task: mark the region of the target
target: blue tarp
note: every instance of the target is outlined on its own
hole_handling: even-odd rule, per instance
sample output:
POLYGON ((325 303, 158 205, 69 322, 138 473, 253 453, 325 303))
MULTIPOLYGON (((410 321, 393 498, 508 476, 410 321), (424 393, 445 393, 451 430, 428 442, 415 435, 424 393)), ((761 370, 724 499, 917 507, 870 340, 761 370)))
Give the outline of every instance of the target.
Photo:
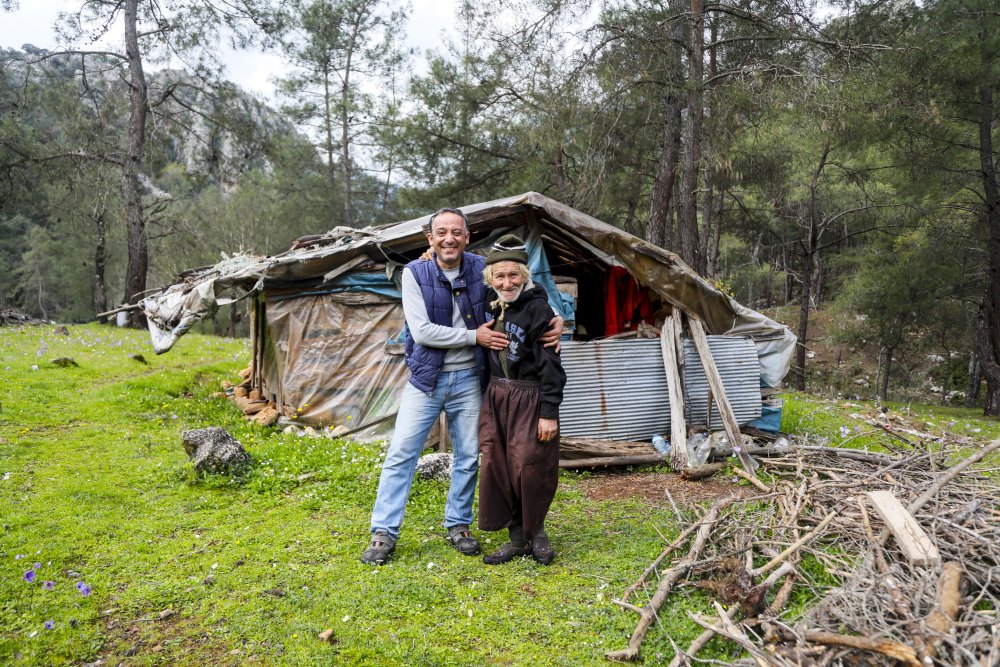
POLYGON ((551 268, 544 250, 541 238, 541 225, 534 224, 527 228, 527 233, 524 239, 529 259, 529 265, 534 283, 542 286, 546 292, 551 306, 566 322, 575 321, 575 309, 572 297, 559 292, 553 279, 551 268))

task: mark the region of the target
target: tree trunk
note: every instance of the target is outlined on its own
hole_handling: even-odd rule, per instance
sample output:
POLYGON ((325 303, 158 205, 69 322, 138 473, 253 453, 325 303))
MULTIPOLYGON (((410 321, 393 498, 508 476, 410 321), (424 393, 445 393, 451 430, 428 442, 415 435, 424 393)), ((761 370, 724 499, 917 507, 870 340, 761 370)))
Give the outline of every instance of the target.
POLYGON ((690 41, 687 114, 685 125, 685 148, 680 192, 681 200, 681 214, 678 227, 679 235, 679 252, 683 260, 699 273, 705 272, 700 250, 697 214, 697 192, 700 166, 701 134, 703 113, 704 45, 704 17, 702 0, 691 0, 690 41))
MULTIPOLYGON (((662 111, 663 115, 660 159, 651 197, 649 220, 646 231, 646 240, 660 247, 667 248, 673 241, 668 233, 673 191, 675 187, 681 138, 681 109, 678 95, 683 79, 680 47, 675 44, 670 46, 670 61, 667 66, 668 78, 662 97, 662 111)), ((671 38, 679 43, 683 33, 683 23, 679 20, 674 20, 671 24, 671 38)))
MULTIPOLYGON (((104 210, 97 211, 95 206, 95 220, 97 239, 94 257, 95 270, 94 299, 95 313, 102 313, 107 311, 107 293, 105 281, 106 261, 106 223, 104 210)), ((99 322, 103 324, 108 318, 100 316, 99 322)))
MULTIPOLYGON (((131 108, 128 126, 128 147, 123 160, 122 177, 122 188, 126 219, 128 258, 126 272, 124 302, 130 304, 137 303, 146 288, 148 265, 148 241, 142 213, 139 175, 144 146, 146 117, 148 109, 147 87, 138 42, 137 24, 138 16, 138 0, 126 0, 124 14, 126 55, 128 63, 131 108)), ((130 314, 130 325, 138 327, 144 326, 145 320, 141 310, 137 309, 130 314)))
POLYGON ((244 302, 239 301, 231 304, 230 309, 229 326, 227 332, 227 336, 234 339, 237 337, 239 324, 242 320, 242 308, 244 302))
MULTIPOLYGON (((625 231, 636 236, 637 228, 636 230, 637 224, 635 219, 635 215, 638 204, 638 196, 634 195, 629 197, 624 226, 625 231)), ((635 182, 639 182, 637 178, 635 182)))
POLYGON ((884 401, 888 399, 888 395, 889 379, 894 351, 894 347, 881 347, 879 355, 880 359, 879 368, 879 374, 877 378, 877 392, 876 399, 884 401))
POLYGON ((984 414, 988 416, 1000 416, 1000 191, 997 181, 992 141, 992 125, 994 114, 992 64, 992 54, 989 47, 991 37, 981 32, 980 37, 981 48, 980 52, 983 75, 980 82, 979 97, 979 139, 980 163, 984 189, 988 230, 988 282, 981 311, 980 342, 980 361, 987 384, 987 394, 984 414))
POLYGON ((813 290, 813 280, 818 271, 819 245, 822 221, 820 216, 818 200, 818 182, 827 160, 832 142, 827 138, 824 144, 822 155, 812 178, 810 200, 810 218, 809 231, 801 271, 801 280, 802 284, 796 360, 796 388, 804 391, 806 384, 806 347, 809 311, 813 290))
POLYGON ((706 137, 703 143, 703 156, 705 163, 705 191, 702 200, 702 227, 700 235, 701 246, 699 255, 702 259, 702 274, 707 277, 712 277, 713 273, 709 271, 710 264, 715 264, 709 261, 711 240, 714 223, 714 169, 712 164, 714 147, 711 137, 706 137))
MULTIPOLYGON (((968 380, 965 403, 965 408, 970 408, 974 407, 979 394, 983 375, 978 353, 978 336, 974 334, 972 348, 970 352, 970 357, 968 367, 968 380)), ((975 326, 979 326, 978 320, 975 326)))
MULTIPOLYGON (((705 193, 702 206, 702 243, 701 254, 703 266, 703 272, 706 277, 715 277, 717 272, 719 221, 715 209, 715 191, 717 174, 715 168, 715 153, 716 147, 712 131, 713 127, 711 121, 704 131, 705 138, 702 156, 705 166, 705 193)), ((709 51, 708 75, 710 81, 717 73, 717 49, 713 46, 709 51)), ((718 37, 718 21, 710 20, 710 43, 715 44, 718 37)), ((704 105, 709 107, 712 102, 711 97, 704 105)), ((710 121, 713 114, 709 114, 710 121)))
POLYGON ((369 2, 363 2, 357 8, 342 75, 341 100, 341 134, 342 166, 345 218, 345 224, 350 227, 355 227, 352 198, 352 168, 350 148, 351 106, 351 96, 350 81, 354 51, 358 43, 359 35, 364 21, 370 10, 369 2))
POLYGON ((331 72, 329 66, 324 66, 323 71, 324 105, 324 148, 327 159, 327 174, 331 189, 335 186, 336 180, 336 163, 334 158, 335 150, 333 123, 333 109, 331 108, 332 92, 330 88, 330 80, 331 72))
POLYGON ((800 297, 800 305, 799 324, 797 333, 796 362, 794 369, 795 377, 795 388, 803 392, 807 386, 805 377, 806 361, 809 308, 811 296, 812 255, 808 254, 804 259, 802 270, 803 276, 800 297))
POLYGON ((341 162, 343 185, 345 223, 349 228, 354 226, 353 210, 351 192, 351 167, 350 144, 350 92, 348 88, 348 83, 350 72, 350 57, 348 57, 348 65, 344 77, 344 83, 341 93, 341 162))

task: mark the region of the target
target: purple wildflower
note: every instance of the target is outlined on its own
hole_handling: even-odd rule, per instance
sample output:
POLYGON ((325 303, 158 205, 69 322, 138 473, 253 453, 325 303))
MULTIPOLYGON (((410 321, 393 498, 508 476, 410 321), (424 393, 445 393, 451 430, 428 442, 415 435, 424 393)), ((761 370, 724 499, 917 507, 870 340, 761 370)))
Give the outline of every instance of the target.
POLYGON ((54 621, 50 620, 46 621, 45 621, 44 625, 45 629, 50 630, 54 629, 55 625, 54 621))
POLYGON ((53 581, 47 581, 43 582, 42 587, 46 590, 50 590, 48 591, 54 590, 55 586, 55 582, 53 581))
POLYGON ((77 590, 84 596, 89 596, 93 590, 85 582, 81 581, 76 584, 77 590))
POLYGON ((850 431, 846 426, 841 426, 839 430, 842 437, 846 437, 849 435, 850 431))
POLYGON ((41 568, 41 563, 39 562, 35 562, 32 568, 36 570, 41 568))
POLYGON ((21 554, 17 554, 15 557, 15 560, 19 560, 25 557, 25 556, 21 554))
POLYGON ((32 569, 28 571, 23 575, 24 580, 29 583, 33 583, 35 579, 36 575, 35 571, 36 570, 32 569))

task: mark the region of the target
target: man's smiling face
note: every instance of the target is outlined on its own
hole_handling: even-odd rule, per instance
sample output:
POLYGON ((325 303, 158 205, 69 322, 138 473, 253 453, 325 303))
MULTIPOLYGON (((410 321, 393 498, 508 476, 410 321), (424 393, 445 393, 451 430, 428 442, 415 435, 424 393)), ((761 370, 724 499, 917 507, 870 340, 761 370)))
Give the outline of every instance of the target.
POLYGON ((469 241, 469 233, 465 226, 463 218, 458 214, 446 211, 436 216, 433 221, 431 231, 428 237, 430 247, 436 255, 438 264, 441 268, 448 269, 458 268, 461 264, 462 255, 469 241))

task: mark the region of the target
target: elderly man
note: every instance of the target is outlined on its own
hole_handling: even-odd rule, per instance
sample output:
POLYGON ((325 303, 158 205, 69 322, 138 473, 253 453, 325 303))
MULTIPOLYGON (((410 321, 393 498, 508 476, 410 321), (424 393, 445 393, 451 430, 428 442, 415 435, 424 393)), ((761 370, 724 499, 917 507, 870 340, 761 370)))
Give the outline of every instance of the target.
MULTIPOLYGON (((507 346, 507 336, 492 329, 492 321, 487 321, 487 289, 482 280, 485 258, 464 251, 470 239, 467 217, 457 208, 443 208, 432 214, 427 231, 431 257, 410 262, 403 271, 402 299, 407 330, 405 357, 409 372, 380 479, 371 521, 371 540, 360 558, 365 564, 382 565, 391 556, 398 541, 416 465, 428 434, 443 409, 447 417, 453 452, 452 476, 445 509, 444 524, 449 542, 463 555, 477 555, 481 548, 470 530, 478 469, 477 422, 487 375, 486 350, 501 350, 507 346)), ((555 345, 562 328, 561 318, 555 318, 545 339, 555 345)))
POLYGON ((529 554, 541 564, 548 565, 555 556, 544 529, 544 522, 558 485, 558 418, 566 377, 557 352, 544 346, 541 339, 551 315, 544 289, 533 285, 524 243, 516 237, 509 235, 500 238, 487 256, 484 278, 497 298, 490 304, 498 329, 506 332, 509 343, 503 350, 489 352, 491 376, 480 415, 479 434, 482 457, 479 527, 487 532, 508 528, 510 539, 494 553, 483 557, 486 564, 500 564, 529 554))

